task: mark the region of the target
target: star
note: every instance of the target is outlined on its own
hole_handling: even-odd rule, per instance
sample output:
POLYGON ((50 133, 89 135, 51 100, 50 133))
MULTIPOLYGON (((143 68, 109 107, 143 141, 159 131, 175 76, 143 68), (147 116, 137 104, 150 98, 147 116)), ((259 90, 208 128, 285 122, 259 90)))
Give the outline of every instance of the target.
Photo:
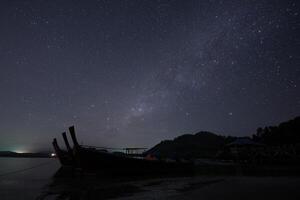
POLYGON ((291 119, 299 114, 299 104, 300 94, 298 90, 300 83, 299 52, 298 5, 296 0, 278 0, 274 4, 264 1, 193 1, 145 1, 131 0, 129 1, 79 1, 74 4, 67 1, 49 1, 42 3, 15 1, 11 3, 0 1, 1 15, 0 26, 6 28, 0 31, 1 44, 0 51, 0 88, 1 92, 0 105, 0 131, 3 135, 0 141, 0 148, 10 141, 14 143, 21 141, 38 150, 50 147, 49 137, 73 124, 77 127, 84 141, 91 144, 107 146, 151 146, 164 139, 176 137, 179 133, 194 130, 204 130, 236 136, 243 136, 252 134, 258 126, 272 124, 291 119), (39 138, 32 141, 19 138, 39 138), (234 119, 235 126, 227 122, 234 119))

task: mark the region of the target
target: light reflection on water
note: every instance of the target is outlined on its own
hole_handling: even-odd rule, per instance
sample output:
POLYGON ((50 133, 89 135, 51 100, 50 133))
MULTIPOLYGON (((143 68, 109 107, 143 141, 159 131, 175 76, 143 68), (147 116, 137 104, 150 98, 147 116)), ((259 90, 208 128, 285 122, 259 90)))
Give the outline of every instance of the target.
POLYGON ((35 197, 39 195, 40 190, 51 181, 51 177, 52 177, 59 167, 58 161, 54 159, 44 158, 0 158, 0 194, 1 200, 20 200, 35 199, 35 197))

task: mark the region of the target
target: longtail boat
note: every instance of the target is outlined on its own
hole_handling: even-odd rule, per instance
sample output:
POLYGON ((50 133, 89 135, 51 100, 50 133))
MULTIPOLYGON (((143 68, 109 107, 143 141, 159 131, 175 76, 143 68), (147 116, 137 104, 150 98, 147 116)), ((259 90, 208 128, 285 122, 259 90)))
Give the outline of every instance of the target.
MULTIPOLYGON (((163 160, 150 160, 145 157, 135 157, 131 155, 119 153, 113 153, 101 148, 92 147, 80 145, 77 140, 74 126, 69 127, 69 131, 73 144, 73 149, 69 143, 65 131, 62 135, 67 150, 62 150, 58 145, 56 138, 54 138, 53 142, 53 146, 57 156, 62 166, 66 166, 74 168, 78 168, 85 172, 96 172, 107 173, 117 175, 126 175, 137 174, 141 175, 154 174, 189 174, 193 173, 193 164, 188 162, 170 162, 163 160)), ((130 150, 129 148, 126 148, 126 152, 130 150)), ((141 148, 132 148, 135 150, 141 148)))

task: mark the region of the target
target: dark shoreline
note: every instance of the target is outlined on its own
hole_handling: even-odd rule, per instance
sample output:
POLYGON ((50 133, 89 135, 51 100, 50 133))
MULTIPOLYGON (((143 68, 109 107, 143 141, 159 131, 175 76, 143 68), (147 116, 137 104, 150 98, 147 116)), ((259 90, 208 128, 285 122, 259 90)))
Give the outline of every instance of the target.
POLYGON ((51 154, 49 153, 19 153, 7 151, 3 152, 0 152, 0 157, 1 157, 10 158, 8 157, 15 158, 51 158, 51 154))

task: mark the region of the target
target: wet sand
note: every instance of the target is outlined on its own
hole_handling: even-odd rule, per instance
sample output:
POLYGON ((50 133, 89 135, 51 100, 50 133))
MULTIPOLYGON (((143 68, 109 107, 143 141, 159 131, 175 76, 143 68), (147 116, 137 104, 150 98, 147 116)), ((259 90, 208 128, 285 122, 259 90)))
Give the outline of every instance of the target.
POLYGON ((192 177, 170 178, 156 178, 152 177, 134 178, 126 178, 96 177, 92 174, 83 177, 77 176, 75 177, 63 171, 59 176, 53 177, 60 165, 56 160, 40 159, 4 158, 0 163, 2 175, 0 179, 0 200, 86 200, 119 199, 127 200, 140 199, 205 199, 213 200, 216 199, 231 199, 229 200, 241 199, 245 200, 250 199, 270 199, 274 200, 279 199, 300 199, 300 184, 299 167, 283 167, 272 169, 269 167, 259 167, 260 171, 255 170, 253 171, 261 177, 249 176, 245 176, 247 170, 232 170, 238 167, 231 167, 227 170, 226 166, 221 166, 222 171, 216 166, 208 168, 207 166, 196 176, 192 177), (232 172, 225 175, 215 175, 220 172, 232 172), (37 168, 32 168, 32 166, 40 166, 37 168), (30 169, 25 171, 19 169, 30 169), (16 173, 7 173, 9 172, 18 172, 16 173), (215 174, 210 176, 206 174, 215 174), (44 162, 46 164, 41 166, 44 162))
POLYGON ((0 158, 0 200, 34 200, 38 196, 45 185, 51 182, 53 175, 61 165, 56 160, 47 158, 0 158))
POLYGON ((201 199, 205 200, 224 199, 236 200, 241 199, 246 200, 250 199, 263 200, 270 199, 274 200, 279 199, 300 199, 300 192, 299 188, 300 184, 300 177, 227 177, 223 176, 215 177, 201 177, 174 178, 161 178, 131 181, 117 181, 107 182, 94 179, 68 182, 60 180, 62 182, 57 182, 57 181, 45 189, 43 195, 40 195, 40 199, 46 200, 59 199, 73 200, 86 199, 90 200, 99 199, 120 199, 124 200, 145 199, 201 199))
POLYGON ((206 179, 202 178, 191 179, 183 182, 179 180, 177 184, 169 184, 154 188, 148 192, 137 194, 128 198, 122 198, 123 200, 136 199, 171 199, 175 200, 184 199, 191 199, 212 200, 216 199, 229 200, 239 200, 241 199, 246 200, 251 199, 260 200, 273 199, 271 200, 288 199, 292 200, 300 199, 300 193, 299 189, 300 183, 300 178, 284 177, 278 177, 274 178, 270 177, 224 177, 222 178, 210 178, 206 179), (180 182, 183 184, 180 186, 180 182))

